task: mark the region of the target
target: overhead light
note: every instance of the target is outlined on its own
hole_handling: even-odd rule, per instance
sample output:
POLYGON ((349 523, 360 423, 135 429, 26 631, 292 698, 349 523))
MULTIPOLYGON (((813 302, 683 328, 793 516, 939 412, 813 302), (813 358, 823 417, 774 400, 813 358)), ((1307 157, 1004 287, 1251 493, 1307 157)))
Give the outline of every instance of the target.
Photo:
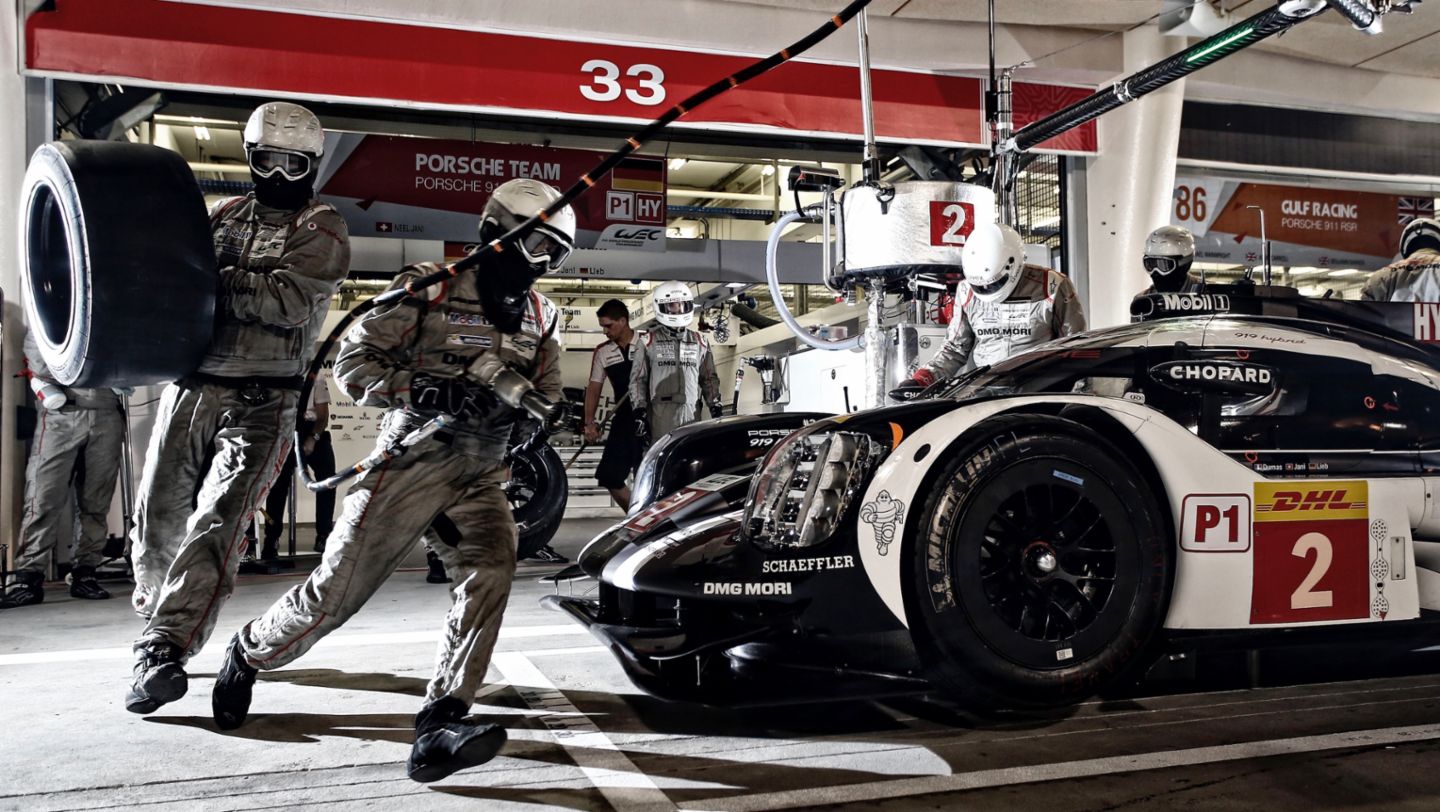
POLYGON ((210 132, 207 126, 199 124, 193 126, 194 134, 197 141, 208 141, 212 140, 210 132))
POLYGON ((681 157, 671 158, 668 163, 668 168, 673 171, 678 170, 685 166, 688 162, 688 159, 681 157))
POLYGON ((774 175, 776 170, 773 164, 766 164, 762 166, 761 173, 764 176, 768 177, 774 175))
POLYGON ((730 283, 726 283, 726 287, 730 289, 742 289, 750 286, 751 283, 739 282, 734 282, 730 283))

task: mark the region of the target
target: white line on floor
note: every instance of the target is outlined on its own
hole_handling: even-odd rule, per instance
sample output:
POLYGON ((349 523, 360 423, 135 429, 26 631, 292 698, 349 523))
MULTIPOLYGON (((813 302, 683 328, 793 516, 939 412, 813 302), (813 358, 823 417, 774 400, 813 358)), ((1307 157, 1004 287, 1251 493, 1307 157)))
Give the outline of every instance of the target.
POLYGON ((682 804, 681 808, 738 812, 860 802, 1135 772, 1358 747, 1369 747, 1440 739, 1440 725, 1432 724, 1358 731, 1110 757, 1069 762, 975 771, 966 773, 869 782, 699 800, 682 804))
MULTIPOLYGON (((75 662, 99 660, 131 660, 135 656, 130 647, 61 650, 0 655, 0 666, 75 662)), ((391 645, 411 643, 436 643, 439 638, 439 630, 397 633, 361 634, 340 634, 321 641, 316 648, 331 648, 357 646, 391 645)), ((585 628, 572 624, 521 626, 501 628, 500 639, 513 639, 589 635, 585 628)), ((217 636, 196 658, 202 658, 209 654, 216 654, 228 644, 228 636, 217 636)))
POLYGON ((492 655, 492 663, 532 709, 548 712, 538 718, 550 729, 556 741, 613 807, 631 812, 638 810, 675 810, 675 806, 651 779, 635 766, 625 754, 542 673, 526 655, 516 652, 499 652, 492 655))

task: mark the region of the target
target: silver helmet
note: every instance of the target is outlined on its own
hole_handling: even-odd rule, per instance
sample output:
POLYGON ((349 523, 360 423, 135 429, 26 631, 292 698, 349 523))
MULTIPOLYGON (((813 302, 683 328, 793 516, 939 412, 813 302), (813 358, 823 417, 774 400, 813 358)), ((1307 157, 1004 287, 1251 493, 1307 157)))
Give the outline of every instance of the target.
POLYGON ((289 181, 299 181, 310 173, 314 161, 324 154, 324 131, 317 117, 305 107, 287 102, 267 102, 256 109, 248 119, 243 132, 243 141, 251 171, 259 178, 271 178, 277 174, 289 181))
POLYGON ((1402 233, 1400 241, 1400 256, 1405 259, 1423 248, 1428 248, 1434 251, 1440 252, 1440 221, 1430 218, 1416 218, 1406 225, 1402 233))
MULTIPOLYGON (((560 198, 561 194, 555 187, 534 179, 523 178, 510 180, 496 188, 484 208, 480 223, 481 240, 488 243, 514 228, 560 198)), ((540 273, 552 272, 560 268, 575 246, 576 216, 572 208, 568 205, 540 223, 516 245, 521 254, 540 273)))
POLYGON ((1181 227, 1166 225, 1152 231, 1146 241, 1143 261, 1146 271, 1152 278, 1177 276, 1183 278, 1189 271, 1195 256, 1195 240, 1193 234, 1187 229, 1181 227))

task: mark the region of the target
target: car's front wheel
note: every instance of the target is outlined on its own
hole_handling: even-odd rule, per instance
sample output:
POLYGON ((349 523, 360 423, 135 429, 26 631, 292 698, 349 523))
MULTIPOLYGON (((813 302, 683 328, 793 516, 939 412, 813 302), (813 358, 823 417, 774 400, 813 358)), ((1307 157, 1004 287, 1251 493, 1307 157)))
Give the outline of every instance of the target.
POLYGON ((1058 705, 1080 700, 1139 665, 1164 619, 1170 593, 1172 558, 1162 511, 1151 489, 1113 444, 1078 422, 1041 415, 996 417, 977 426, 945 463, 921 511, 918 538, 912 552, 912 634, 936 681, 958 698, 978 707, 1058 705))

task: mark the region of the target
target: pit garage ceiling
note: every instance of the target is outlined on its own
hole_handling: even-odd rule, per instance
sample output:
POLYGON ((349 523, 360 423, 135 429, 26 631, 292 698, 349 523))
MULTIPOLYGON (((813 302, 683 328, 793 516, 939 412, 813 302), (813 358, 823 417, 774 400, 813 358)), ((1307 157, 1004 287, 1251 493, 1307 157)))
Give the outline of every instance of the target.
MULTIPOLYGON (((254 8, 465 29, 759 55, 812 29, 819 15, 835 12, 842 0, 431 0, 167 0, 171 2, 254 8)), ((1418 4, 1416 14, 1387 16, 1382 36, 1368 37, 1353 30, 1333 11, 1190 79, 1186 96, 1200 100, 1285 105, 1440 120, 1440 0, 1418 4)), ((999 0, 998 61, 1002 65, 1033 61, 1022 77, 1035 81, 1095 86, 1123 73, 1122 36, 1095 37, 1139 26, 1160 12, 1163 0, 999 0)), ((875 0, 871 7, 872 56, 875 66, 975 74, 987 63, 986 0, 875 0)), ((854 38, 836 36, 818 46, 806 59, 854 64, 854 38)), ((1197 0, 1239 20, 1263 9, 1275 0, 1197 0)))
MULTIPOLYGON (((771 18, 780 13, 801 25, 813 25, 813 17, 834 12, 844 0, 582 0, 535 0, 523 4, 502 0, 174 0, 219 5, 292 10, 399 21, 427 22, 454 27, 475 27, 475 20, 531 22, 527 29, 607 38, 627 30, 634 40, 681 44, 706 39, 701 32, 734 32, 750 38, 756 31, 788 32, 789 22, 771 18), (735 24, 737 10, 749 18, 743 26, 735 24), (588 11, 578 18, 572 12, 579 3, 588 11), (779 22, 780 28, 754 24, 779 22), (676 26, 676 21, 692 21, 690 25, 676 26), (729 22, 715 27, 721 17, 729 22)), ((1384 37, 1357 37, 1335 13, 1259 46, 1260 50, 1293 55, 1321 62, 1440 79, 1440 2, 1419 3, 1415 14, 1387 16, 1384 37)), ((1038 42, 1036 35, 1050 29, 1066 32, 1059 40, 1074 41, 1077 32, 1117 32, 1143 23, 1161 11, 1163 0, 997 0, 999 23, 1033 30, 1012 32, 1020 40, 1038 42)), ((876 0, 870 7, 872 20, 884 30, 884 21, 946 23, 968 26, 986 21, 987 0, 876 0)), ((1240 20, 1263 9, 1274 0, 1195 0, 1240 20)), ((952 56, 959 62, 979 65, 984 53, 952 56)), ((754 51, 760 43, 735 42, 737 51, 754 51)), ((877 50, 887 50, 882 42, 875 43, 877 50)))

